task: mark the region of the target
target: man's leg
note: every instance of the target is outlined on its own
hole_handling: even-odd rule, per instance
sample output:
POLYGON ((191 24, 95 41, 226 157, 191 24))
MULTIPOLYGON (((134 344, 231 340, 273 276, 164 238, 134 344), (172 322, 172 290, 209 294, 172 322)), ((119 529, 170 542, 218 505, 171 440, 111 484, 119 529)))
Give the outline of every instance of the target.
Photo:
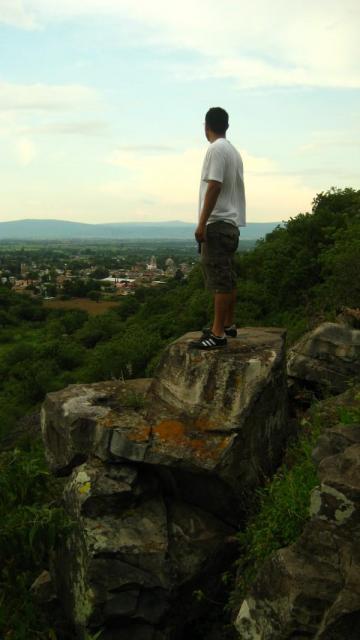
POLYGON ((234 322, 234 316, 236 301, 237 293, 237 289, 233 289, 231 293, 231 297, 227 312, 225 318, 224 322, 224 326, 227 327, 231 326, 234 322))
POLYGON ((234 228, 226 222, 218 222, 208 226, 206 240, 203 245, 202 256, 204 266, 208 273, 208 283, 214 292, 214 321, 212 327, 212 333, 220 337, 224 335, 224 326, 231 326, 233 322, 236 299, 236 273, 234 267, 234 255, 237 248, 239 235, 238 230, 234 231, 234 228))
POLYGON ((234 296, 234 292, 232 291, 228 293, 218 293, 218 292, 214 294, 214 320, 212 328, 212 333, 216 336, 220 337, 224 335, 224 326, 229 326, 227 321, 233 312, 231 309, 234 306, 235 302, 233 302, 234 296))

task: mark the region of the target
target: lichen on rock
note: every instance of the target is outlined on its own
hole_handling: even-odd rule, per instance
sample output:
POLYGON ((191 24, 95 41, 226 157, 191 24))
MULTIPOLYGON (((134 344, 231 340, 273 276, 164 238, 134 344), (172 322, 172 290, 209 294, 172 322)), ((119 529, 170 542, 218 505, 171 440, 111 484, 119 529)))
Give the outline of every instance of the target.
MULTIPOLYGON (((354 422, 350 424, 336 424, 323 431, 313 452, 313 458, 318 467, 319 485, 312 491, 309 518, 299 539, 290 546, 279 550, 264 562, 240 607, 236 621, 236 626, 241 640, 289 640, 295 638, 308 638, 314 640, 358 640, 360 633, 360 556, 358 541, 360 533, 360 425, 354 422)), ((352 400, 352 406, 360 411, 360 386, 351 389, 344 394, 345 402, 352 400)), ((341 408, 341 395, 333 403, 336 410, 341 408)))
POLYGON ((77 530, 57 552, 53 562, 59 594, 80 638, 88 631, 104 630, 104 637, 125 640, 139 640, 144 637, 170 640, 180 627, 198 614, 191 594, 197 584, 214 586, 214 576, 226 567, 234 553, 231 539, 241 520, 246 501, 253 490, 276 466, 289 433, 287 415, 284 331, 273 327, 239 330, 238 338, 230 341, 226 349, 207 353, 188 349, 194 334, 187 334, 167 348, 153 380, 108 381, 87 385, 70 385, 61 391, 48 394, 42 408, 42 428, 48 462, 55 473, 67 476, 64 494, 65 507, 77 524, 77 530), (134 390, 144 398, 136 407, 126 402, 126 395, 134 390))

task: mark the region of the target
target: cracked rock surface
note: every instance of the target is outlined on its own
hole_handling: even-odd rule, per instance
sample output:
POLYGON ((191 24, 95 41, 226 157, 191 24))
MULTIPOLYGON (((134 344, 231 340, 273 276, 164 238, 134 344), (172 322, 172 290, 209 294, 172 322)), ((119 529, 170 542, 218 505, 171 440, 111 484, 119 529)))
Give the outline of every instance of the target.
POLYGON ((288 436, 284 332, 275 328, 251 328, 240 330, 238 338, 229 341, 227 349, 203 353, 189 348, 189 343, 198 334, 186 334, 167 348, 153 379, 102 382, 85 385, 71 385, 46 397, 41 410, 41 422, 48 463, 53 472, 66 477, 64 500, 67 511, 77 523, 76 529, 56 552, 52 565, 58 592, 69 618, 75 625, 79 638, 103 628, 103 640, 170 640, 178 638, 182 625, 198 615, 192 591, 200 587, 213 588, 214 576, 225 569, 233 554, 232 535, 240 524, 245 504, 254 489, 278 464, 282 448, 288 436))
POLYGON ((346 324, 325 322, 312 331, 304 335, 288 352, 288 374, 292 380, 312 385, 328 393, 341 393, 345 391, 353 377, 360 377, 360 330, 346 324))
POLYGON ((328 640, 357 640, 360 636, 360 524, 360 424, 341 424, 326 430, 320 437, 313 453, 314 461, 318 464, 319 486, 313 490, 311 497, 310 518, 297 542, 277 552, 264 564, 240 609, 236 622, 237 629, 242 640, 291 640, 295 639, 328 640))

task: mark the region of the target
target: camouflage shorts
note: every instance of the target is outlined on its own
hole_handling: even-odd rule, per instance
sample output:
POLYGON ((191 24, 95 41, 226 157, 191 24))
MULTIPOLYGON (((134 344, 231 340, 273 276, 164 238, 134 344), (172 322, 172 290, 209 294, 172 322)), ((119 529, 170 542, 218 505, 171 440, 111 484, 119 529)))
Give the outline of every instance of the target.
POLYGON ((227 222, 222 221, 218 221, 207 225, 206 230, 205 242, 201 244, 201 264, 204 276, 206 287, 216 293, 227 293, 236 288, 236 274, 234 266, 234 256, 239 244, 239 229, 235 226, 227 222))

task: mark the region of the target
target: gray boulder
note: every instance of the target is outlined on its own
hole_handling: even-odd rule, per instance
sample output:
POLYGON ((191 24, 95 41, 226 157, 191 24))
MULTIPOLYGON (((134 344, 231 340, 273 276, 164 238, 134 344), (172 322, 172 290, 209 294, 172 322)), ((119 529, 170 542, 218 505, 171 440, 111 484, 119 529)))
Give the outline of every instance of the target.
MULTIPOLYGON (((166 626, 167 615, 175 623, 182 625, 182 607, 186 606, 186 597, 182 605, 177 602, 179 592, 188 585, 188 598, 191 598, 192 586, 203 576, 212 575, 215 569, 221 570, 225 556, 229 557, 227 539, 234 533, 234 529, 211 514, 177 499, 164 496, 156 476, 141 467, 134 475, 132 467, 120 463, 115 466, 116 472, 110 479, 108 467, 99 468, 98 461, 94 459, 74 469, 65 490, 65 504, 67 511, 77 524, 76 528, 53 558, 53 571, 57 578, 57 590, 69 616, 82 638, 85 629, 109 628, 115 623, 121 628, 126 621, 156 627, 166 626), (132 487, 132 496, 129 502, 128 493, 132 487), (116 476, 119 484, 112 486, 116 476), (100 496, 105 500, 101 509, 100 496)), ((128 635, 123 631, 123 640, 139 637, 128 635)), ((135 633, 134 626, 130 625, 131 633, 135 633)))
POLYGON ((308 638, 314 640, 357 640, 360 636, 360 554, 358 541, 360 533, 360 425, 340 425, 324 433, 319 440, 314 456, 319 464, 318 472, 321 484, 312 492, 310 512, 311 517, 298 541, 289 547, 280 550, 267 561, 259 573, 252 588, 241 606, 236 622, 236 627, 242 640, 288 640, 308 638))
POLYGON ((308 333, 304 336, 288 351, 287 368, 290 379, 306 383, 326 392, 341 393, 346 389, 353 378, 360 379, 360 330, 344 324, 325 322, 317 327, 314 331, 308 333))
POLYGON ((156 466, 166 483, 188 500, 236 523, 243 505, 239 496, 246 496, 279 462, 283 445, 288 435, 286 396, 284 331, 270 328, 242 329, 237 339, 230 341, 227 349, 205 353, 189 348, 189 343, 197 334, 187 334, 167 348, 153 381, 102 382, 91 385, 70 385, 59 392, 48 394, 41 410, 41 423, 49 465, 56 473, 65 474, 92 455, 103 461, 125 461, 156 466), (136 410, 126 406, 126 396, 136 382, 144 397, 144 406, 136 410))
POLYGON ((289 433, 287 417, 284 331, 272 328, 245 329, 221 351, 201 352, 188 347, 195 334, 186 334, 167 348, 153 380, 109 381, 86 385, 70 385, 61 391, 48 394, 41 409, 41 424, 48 462, 54 473, 67 476, 64 493, 65 507, 77 527, 53 556, 53 570, 60 598, 81 639, 88 630, 104 629, 104 638, 171 640, 179 629, 198 614, 192 591, 198 586, 214 589, 215 576, 225 569, 234 553, 233 536, 252 491, 276 466, 289 433))
POLYGON ((114 425, 110 418, 114 416, 126 416, 128 420, 137 418, 136 412, 129 407, 129 400, 135 393, 142 397, 146 392, 150 383, 149 379, 131 380, 125 382, 115 381, 100 382, 86 385, 80 385, 72 384, 57 392, 48 393, 42 405, 40 416, 42 433, 48 463, 51 470, 60 475, 67 475, 73 467, 85 462, 90 454, 95 454, 101 459, 106 459, 112 429, 114 425))

